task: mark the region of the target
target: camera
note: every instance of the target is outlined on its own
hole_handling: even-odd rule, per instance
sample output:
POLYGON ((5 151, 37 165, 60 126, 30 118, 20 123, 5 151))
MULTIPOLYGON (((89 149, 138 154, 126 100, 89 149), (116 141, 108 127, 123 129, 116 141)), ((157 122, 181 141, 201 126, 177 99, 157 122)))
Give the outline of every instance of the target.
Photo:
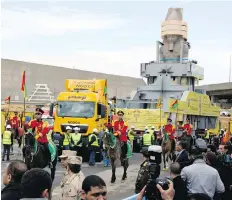
MULTIPOLYGON (((162 150, 161 146, 155 145, 151 145, 153 146, 149 146, 148 150, 149 158, 149 163, 148 174, 149 179, 148 179, 146 188, 145 192, 145 196, 147 200, 150 200, 157 199, 159 195, 157 190, 156 189, 157 180, 160 180, 156 178, 158 178, 160 174, 160 165, 162 160, 161 158, 162 150)), ((160 184, 162 182, 161 180, 160 184)))
POLYGON ((158 178, 155 180, 150 180, 147 185, 145 193, 145 196, 147 200, 162 200, 162 198, 160 192, 157 187, 156 185, 159 184, 162 188, 164 190, 168 190, 169 186, 168 178, 167 177, 165 178, 158 178))

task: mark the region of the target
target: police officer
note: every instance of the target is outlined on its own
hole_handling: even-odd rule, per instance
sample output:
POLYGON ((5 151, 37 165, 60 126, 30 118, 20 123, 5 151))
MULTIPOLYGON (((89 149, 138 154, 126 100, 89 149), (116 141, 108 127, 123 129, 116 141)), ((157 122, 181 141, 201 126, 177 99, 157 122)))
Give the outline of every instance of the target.
POLYGON ((6 125, 6 130, 3 132, 2 137, 3 148, 4 147, 2 158, 2 161, 4 161, 5 155, 5 153, 7 157, 7 161, 9 161, 10 149, 11 145, 13 145, 13 135, 11 129, 11 125, 7 124, 9 125, 6 125))
POLYGON ((60 133, 56 133, 56 132, 52 134, 52 139, 57 148, 58 152, 58 156, 60 156, 62 153, 62 147, 63 141, 63 137, 60 133))
POLYGON ((80 151, 80 149, 82 141, 82 136, 80 132, 79 134, 80 128, 78 127, 76 127, 72 130, 74 130, 74 133, 71 134, 71 146, 72 150, 76 151, 77 152, 77 156, 80 151))
POLYGON ((136 136, 135 127, 136 126, 131 126, 131 128, 128 133, 128 135, 130 142, 132 150, 133 153, 133 145, 134 137, 136 136))
POLYGON ((63 150, 70 150, 70 139, 72 130, 73 129, 69 126, 66 127, 66 132, 64 134, 63 146, 63 150))
POLYGON ((95 164, 95 158, 96 152, 99 148, 98 140, 97 133, 98 135, 98 130, 95 128, 94 127, 92 134, 90 134, 88 138, 89 140, 88 146, 89 148, 90 155, 89 160, 89 164, 90 166, 94 166, 95 164))
POLYGON ((207 143, 209 143, 210 135, 210 133, 208 129, 205 129, 205 137, 204 137, 207 143))
POLYGON ((135 185, 135 193, 138 194, 146 184, 149 177, 148 174, 149 176, 149 160, 148 147, 142 147, 141 152, 143 156, 144 160, 142 164, 140 166, 140 170, 139 170, 135 185))
POLYGON ((150 134, 149 130, 145 130, 147 131, 143 134, 142 141, 142 145, 146 147, 147 147, 151 145, 152 145, 153 141, 152 139, 152 135, 150 134))
POLYGON ((68 157, 71 156, 76 156, 76 152, 74 151, 67 150, 63 150, 62 153, 62 155, 58 157, 61 159, 61 166, 65 169, 65 173, 64 174, 60 185, 62 189, 64 187, 64 183, 68 180, 69 176, 68 169, 67 171, 68 161, 68 157))
POLYGON ((76 156, 72 156, 68 157, 68 164, 67 168, 69 176, 69 178, 65 181, 63 186, 61 195, 60 200, 81 200, 82 183, 84 179, 85 178, 83 173, 81 171, 82 157, 76 156))

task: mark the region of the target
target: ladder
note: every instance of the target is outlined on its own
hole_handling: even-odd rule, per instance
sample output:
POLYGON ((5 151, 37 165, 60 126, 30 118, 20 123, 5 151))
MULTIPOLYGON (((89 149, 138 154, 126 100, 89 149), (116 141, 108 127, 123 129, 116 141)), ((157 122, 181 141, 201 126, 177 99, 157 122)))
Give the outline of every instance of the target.
POLYGON ((29 102, 39 102, 43 103, 48 102, 54 102, 54 95, 53 97, 52 93, 47 85, 48 84, 36 84, 36 86, 33 93, 31 94, 33 95, 29 95, 28 103, 29 102))

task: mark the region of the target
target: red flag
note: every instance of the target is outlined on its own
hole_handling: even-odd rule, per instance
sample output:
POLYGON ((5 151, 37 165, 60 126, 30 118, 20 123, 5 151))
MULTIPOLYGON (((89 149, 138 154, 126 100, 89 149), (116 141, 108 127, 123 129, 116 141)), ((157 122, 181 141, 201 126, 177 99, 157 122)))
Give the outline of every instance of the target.
POLYGON ((26 79, 25 75, 25 71, 24 70, 23 74, 21 87, 21 91, 24 92, 25 90, 25 86, 26 81, 25 77, 26 79))
POLYGON ((10 103, 11 96, 10 96, 5 99, 5 103, 10 103))

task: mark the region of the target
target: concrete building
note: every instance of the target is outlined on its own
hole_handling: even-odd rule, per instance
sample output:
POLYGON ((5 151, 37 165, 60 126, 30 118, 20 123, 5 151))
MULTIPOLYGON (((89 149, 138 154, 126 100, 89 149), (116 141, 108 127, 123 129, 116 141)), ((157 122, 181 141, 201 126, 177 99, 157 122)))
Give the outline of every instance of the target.
POLYGON ((1 59, 1 68, 2 72, 1 77, 1 99, 3 102, 5 98, 11 95, 11 102, 23 102, 23 94, 21 91, 21 86, 22 74, 25 69, 26 71, 26 78, 28 95, 32 94, 37 84, 47 84, 55 98, 59 92, 64 91, 65 79, 107 79, 108 83, 108 91, 109 97, 118 96, 116 97, 120 99, 124 99, 128 97, 133 90, 135 90, 139 86, 146 85, 142 78, 134 78, 130 77, 113 75, 101 73, 80 70, 54 66, 45 65, 25 62, 6 59, 1 59))
POLYGON ((196 89, 204 90, 205 91, 207 95, 209 95, 212 102, 212 103, 216 103, 219 106, 224 109, 228 109, 232 108, 232 82, 227 82, 225 83, 213 84, 198 86, 197 85, 196 89))

